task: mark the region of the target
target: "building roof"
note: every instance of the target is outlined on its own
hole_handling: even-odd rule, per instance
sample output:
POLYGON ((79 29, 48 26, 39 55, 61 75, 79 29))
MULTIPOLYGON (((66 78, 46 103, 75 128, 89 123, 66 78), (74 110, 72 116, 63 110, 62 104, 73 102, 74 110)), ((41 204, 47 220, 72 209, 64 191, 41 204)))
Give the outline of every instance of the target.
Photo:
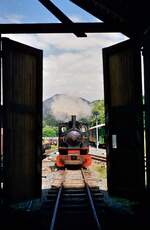
POLYGON ((104 127, 106 125, 104 124, 99 124, 95 126, 89 128, 89 130, 95 129, 100 127, 104 127))
POLYGON ((141 35, 148 32, 150 28, 149 4, 149 1, 145 0, 134 1, 130 0, 78 0, 70 0, 74 3, 104 22, 112 25, 113 26, 118 25, 118 24, 122 25, 122 32, 130 37, 134 35, 134 36, 141 35), (127 34, 123 32, 125 31, 123 30, 127 28, 128 28, 128 30, 127 34))
POLYGON ((76 0, 69 0, 72 2, 94 16, 104 22, 102 23, 98 22, 94 23, 75 23, 70 20, 52 1, 48 0, 39 0, 47 9, 59 19, 63 23, 39 23, 31 24, 33 23, 27 24, 0 24, 0 34, 11 33, 74 33, 78 37, 87 37, 86 33, 115 32, 121 32, 126 35, 130 38, 143 39, 143 36, 150 33, 150 28, 149 5, 149 0, 140 0, 136 1, 130 0, 76 0))

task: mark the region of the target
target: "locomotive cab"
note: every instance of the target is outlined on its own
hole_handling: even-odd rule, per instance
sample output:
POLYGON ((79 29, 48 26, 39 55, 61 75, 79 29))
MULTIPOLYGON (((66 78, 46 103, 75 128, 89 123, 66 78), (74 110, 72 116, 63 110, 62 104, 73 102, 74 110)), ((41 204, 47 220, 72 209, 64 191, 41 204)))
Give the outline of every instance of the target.
POLYGON ((57 157, 56 162, 56 166, 59 167, 65 167, 73 165, 78 165, 82 167, 88 167, 91 163, 91 158, 89 154, 88 155, 89 149, 89 137, 88 128, 87 124, 84 123, 84 124, 76 120, 76 117, 77 116, 73 115, 71 121, 64 123, 59 124, 59 147, 58 145, 59 154, 57 157))

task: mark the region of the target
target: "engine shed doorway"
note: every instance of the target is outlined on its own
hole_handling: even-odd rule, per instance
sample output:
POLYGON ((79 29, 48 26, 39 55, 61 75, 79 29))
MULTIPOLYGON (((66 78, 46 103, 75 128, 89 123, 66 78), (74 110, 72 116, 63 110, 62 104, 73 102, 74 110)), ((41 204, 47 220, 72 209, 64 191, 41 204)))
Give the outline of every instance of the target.
MULTIPOLYGON (((3 97, 3 117, 4 141, 4 167, 10 170, 2 172, 4 176, 3 188, 1 189, 11 201, 18 201, 40 197, 41 191, 41 158, 42 148, 41 144, 42 136, 41 129, 42 121, 42 51, 5 38, 2 41, 2 61, 3 97), (20 135, 20 129, 24 129, 23 135, 20 135), (16 164, 21 166, 15 169, 16 164), (28 90, 28 96, 25 95, 28 90), (22 183, 22 177, 25 184, 22 183), (21 88, 18 87, 21 83, 21 88), (30 180, 27 179, 31 176, 30 180)), ((142 102, 141 64, 140 48, 130 40, 111 47, 103 49, 104 82, 106 120, 107 159, 107 168, 108 190, 112 195, 130 196, 134 196, 143 192, 145 188, 144 165, 144 148, 143 125, 142 102)))

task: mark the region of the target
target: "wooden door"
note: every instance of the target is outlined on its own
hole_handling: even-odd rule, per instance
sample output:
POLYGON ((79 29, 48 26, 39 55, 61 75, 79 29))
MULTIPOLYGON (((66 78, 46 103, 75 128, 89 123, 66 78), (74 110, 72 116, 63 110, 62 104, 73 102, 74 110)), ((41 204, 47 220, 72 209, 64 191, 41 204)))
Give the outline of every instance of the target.
POLYGON ((145 95, 145 128, 146 146, 146 163, 147 181, 147 189, 150 194, 150 37, 148 36, 147 36, 144 41, 143 47, 143 51, 144 69, 144 77, 145 95))
POLYGON ((42 137, 42 51, 25 45, 3 37, 2 42, 2 51, 3 55, 2 60, 3 95, 3 108, 4 120, 3 124, 4 130, 4 191, 5 200, 12 202, 21 201, 40 197, 41 191, 41 169, 42 137))
POLYGON ((111 194, 120 195, 123 197, 130 196, 137 196, 143 192, 145 187, 144 164, 143 122, 142 99, 141 63, 140 50, 133 41, 128 40, 113 46, 103 49, 104 84, 105 106, 106 132, 107 154, 107 168, 108 190, 111 194))

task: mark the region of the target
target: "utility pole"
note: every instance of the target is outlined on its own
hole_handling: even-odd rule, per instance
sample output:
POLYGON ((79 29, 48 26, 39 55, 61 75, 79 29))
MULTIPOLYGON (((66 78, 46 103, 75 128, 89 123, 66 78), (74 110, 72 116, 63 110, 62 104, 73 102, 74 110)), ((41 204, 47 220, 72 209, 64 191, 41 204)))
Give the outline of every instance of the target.
POLYGON ((96 122, 96 148, 98 149, 99 144, 98 133, 98 126, 97 128, 98 124, 98 117, 99 113, 97 112, 95 112, 96 122))

